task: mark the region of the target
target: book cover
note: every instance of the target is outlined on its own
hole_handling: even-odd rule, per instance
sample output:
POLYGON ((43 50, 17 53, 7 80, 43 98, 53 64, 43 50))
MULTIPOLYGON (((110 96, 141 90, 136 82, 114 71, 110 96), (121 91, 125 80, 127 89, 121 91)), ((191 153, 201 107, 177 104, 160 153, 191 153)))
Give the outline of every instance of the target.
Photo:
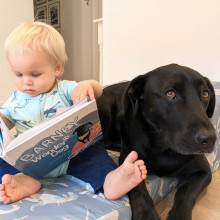
POLYGON ((92 146, 94 143, 102 138, 102 130, 95 100, 87 102, 85 99, 50 119, 28 130, 13 140, 5 148, 5 134, 7 129, 2 120, 1 121, 1 137, 0 156, 6 161, 20 171, 35 178, 41 178, 67 160, 69 160, 88 147, 92 146))

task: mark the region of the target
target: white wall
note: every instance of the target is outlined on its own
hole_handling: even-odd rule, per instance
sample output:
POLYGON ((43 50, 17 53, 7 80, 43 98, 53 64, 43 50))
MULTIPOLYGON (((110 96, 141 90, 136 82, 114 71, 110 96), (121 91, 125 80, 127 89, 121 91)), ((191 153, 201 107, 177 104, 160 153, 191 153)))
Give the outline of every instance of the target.
POLYGON ((90 0, 87 6, 86 1, 78 0, 61 0, 61 32, 66 44, 66 49, 69 60, 65 66, 65 70, 63 78, 71 80, 81 81, 87 79, 94 79, 98 80, 99 76, 98 74, 99 68, 98 55, 99 55, 98 51, 97 24, 92 23, 94 19, 100 18, 101 14, 101 0, 90 0))
POLYGON ((130 79, 140 74, 143 74, 159 66, 171 63, 176 63, 188 66, 207 76, 212 80, 220 80, 220 0, 152 0, 103 0, 103 85, 122 80, 130 79))
POLYGON ((34 17, 33 8, 33 1, 29 0, 21 0, 17 1, 13 0, 8 0, 6 1, 1 1, 0 4, 0 25, 1 29, 0 40, 0 74, 1 78, 0 83, 0 106, 4 103, 14 90, 15 88, 11 71, 9 66, 7 62, 4 50, 4 43, 7 37, 12 30, 18 25, 23 22, 28 21, 33 21, 34 17))

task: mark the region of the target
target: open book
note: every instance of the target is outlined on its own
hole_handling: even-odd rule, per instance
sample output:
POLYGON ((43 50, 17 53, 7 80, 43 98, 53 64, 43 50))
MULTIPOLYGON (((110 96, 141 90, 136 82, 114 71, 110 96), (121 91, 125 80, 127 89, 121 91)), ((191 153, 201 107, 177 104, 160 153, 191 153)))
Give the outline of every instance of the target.
POLYGON ((87 96, 71 107, 66 109, 57 115, 28 130, 15 138, 13 136, 7 128, 2 119, 0 117, 0 157, 20 171, 35 178, 41 178, 61 164, 75 156, 86 148, 93 145, 94 143, 102 138, 102 130, 95 100, 91 101, 87 101, 87 96))

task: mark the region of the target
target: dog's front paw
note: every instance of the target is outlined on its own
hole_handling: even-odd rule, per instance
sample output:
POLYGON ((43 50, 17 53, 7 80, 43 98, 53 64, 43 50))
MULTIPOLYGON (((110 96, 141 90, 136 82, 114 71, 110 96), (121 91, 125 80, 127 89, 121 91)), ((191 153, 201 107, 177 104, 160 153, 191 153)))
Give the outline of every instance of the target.
POLYGON ((148 192, 145 185, 144 181, 142 181, 138 186, 133 189, 128 193, 132 211, 132 220, 160 220, 160 219, 156 211, 153 201, 148 192))
POLYGON ((171 210, 168 214, 167 220, 190 220, 192 219, 191 214, 190 214, 186 212, 180 212, 171 210))
POLYGON ((160 220, 160 219, 156 211, 152 210, 148 212, 149 211, 143 210, 142 209, 141 213, 137 213, 133 212, 132 215, 132 220, 160 220))

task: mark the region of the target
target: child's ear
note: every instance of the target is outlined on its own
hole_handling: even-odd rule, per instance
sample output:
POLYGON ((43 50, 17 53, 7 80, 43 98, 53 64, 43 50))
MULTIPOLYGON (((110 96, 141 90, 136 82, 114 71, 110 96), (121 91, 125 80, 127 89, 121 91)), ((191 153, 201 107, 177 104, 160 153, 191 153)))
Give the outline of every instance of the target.
POLYGON ((62 66, 60 62, 58 62, 55 67, 54 73, 55 77, 57 77, 61 74, 62 68, 62 66))

